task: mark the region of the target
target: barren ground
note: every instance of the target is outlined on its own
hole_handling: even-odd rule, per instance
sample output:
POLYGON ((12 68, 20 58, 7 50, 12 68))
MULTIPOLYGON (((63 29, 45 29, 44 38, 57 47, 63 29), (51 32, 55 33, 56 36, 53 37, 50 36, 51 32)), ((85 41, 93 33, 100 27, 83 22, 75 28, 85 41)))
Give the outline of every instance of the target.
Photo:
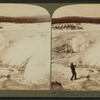
MULTIPOLYGON (((95 46, 96 45, 100 43, 100 24, 94 24, 82 23, 78 25, 74 23, 75 24, 71 23, 72 24, 75 26, 78 26, 83 28, 81 29, 70 29, 72 28, 66 29, 52 29, 52 82, 58 81, 57 82, 61 83, 61 84, 63 88, 63 90, 91 90, 100 90, 100 66, 97 65, 97 61, 98 63, 100 58, 97 58, 95 56, 95 54, 99 55, 99 52, 93 49, 95 46), (70 46, 70 42, 74 37, 78 37, 80 34, 84 36, 86 40, 89 44, 89 45, 84 51, 78 52, 72 53, 74 52, 66 52, 67 49, 71 50, 64 45, 69 44, 70 46), (73 80, 73 81, 70 80, 71 76, 72 75, 71 70, 69 66, 70 66, 70 62, 75 62, 73 63, 77 64, 76 69, 77 76, 77 80, 73 80), (94 56, 89 53, 91 50, 93 55, 94 53, 94 56), (88 61, 85 60, 89 59, 88 60, 88 61), (98 59, 96 60, 94 59, 98 59), (88 51, 88 54, 87 52, 88 51)), ((62 89, 62 88, 56 86, 51 89, 62 89)), ((58 26, 56 23, 55 26, 58 26)), ((65 24, 68 25, 69 23, 65 24)))
POLYGON ((50 78, 49 80, 50 75, 49 73, 50 69, 49 64, 50 66, 50 59, 49 55, 48 55, 43 56, 44 53, 48 53, 49 54, 49 45, 50 39, 49 41, 50 29, 50 23, 48 22, 44 23, 33 23, 29 24, 25 23, 26 24, 7 23, 0 23, 1 28, 0 29, 1 40, 0 54, 0 89, 3 90, 42 90, 46 90, 50 88, 50 78), (42 55, 43 59, 40 57, 42 59, 42 63, 39 58, 37 62, 36 59, 38 58, 42 55), (28 78, 31 76, 31 80, 30 78, 28 82, 28 78), (27 65, 30 68, 26 69, 27 65), (43 50, 47 47, 46 51, 43 50), (10 78, 7 76, 10 75, 10 78), (42 45, 45 44, 45 46, 42 45), (40 48, 43 47, 43 49, 40 48), (44 43, 46 42, 47 44, 44 43), (45 80, 44 78, 45 75, 45 80), (35 41, 34 39, 35 37, 35 41), (45 60, 46 58, 46 62, 45 60), (29 75, 30 73, 31 75, 29 75), (36 72, 37 71, 39 72, 36 72))

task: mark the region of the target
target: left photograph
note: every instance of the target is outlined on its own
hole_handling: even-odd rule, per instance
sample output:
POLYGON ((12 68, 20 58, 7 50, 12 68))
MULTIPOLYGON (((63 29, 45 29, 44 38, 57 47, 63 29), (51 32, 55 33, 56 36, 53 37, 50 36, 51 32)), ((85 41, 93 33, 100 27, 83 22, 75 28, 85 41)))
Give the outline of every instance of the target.
POLYGON ((11 4, 9 3, 5 4, 1 3, 0 6, 0 90, 50 90, 50 37, 51 21, 50 16, 47 10, 41 7, 36 5, 26 4, 11 4))

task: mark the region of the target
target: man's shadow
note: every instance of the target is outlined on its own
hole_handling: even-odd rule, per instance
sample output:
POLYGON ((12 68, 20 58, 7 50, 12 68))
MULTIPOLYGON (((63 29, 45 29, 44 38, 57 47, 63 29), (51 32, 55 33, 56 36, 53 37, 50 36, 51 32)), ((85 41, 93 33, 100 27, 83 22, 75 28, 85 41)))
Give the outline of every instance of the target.
POLYGON ((82 76, 78 78, 77 79, 77 80, 85 78, 89 79, 90 77, 90 75, 86 75, 88 76, 82 76))

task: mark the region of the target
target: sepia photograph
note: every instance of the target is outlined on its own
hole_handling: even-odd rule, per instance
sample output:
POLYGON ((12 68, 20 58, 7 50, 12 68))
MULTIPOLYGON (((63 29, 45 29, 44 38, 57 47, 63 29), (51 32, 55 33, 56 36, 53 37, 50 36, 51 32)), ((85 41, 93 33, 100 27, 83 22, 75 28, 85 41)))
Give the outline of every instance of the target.
POLYGON ((1 3, 0 6, 0 90, 50 90, 50 31, 51 25, 50 16, 47 10, 42 7, 30 4, 19 4, 1 3))
POLYGON ((53 90, 57 90, 76 91, 100 91, 100 45, 100 4, 77 4, 73 5, 69 5, 63 6, 55 10, 55 11, 52 16, 52 72, 51 89, 53 90))

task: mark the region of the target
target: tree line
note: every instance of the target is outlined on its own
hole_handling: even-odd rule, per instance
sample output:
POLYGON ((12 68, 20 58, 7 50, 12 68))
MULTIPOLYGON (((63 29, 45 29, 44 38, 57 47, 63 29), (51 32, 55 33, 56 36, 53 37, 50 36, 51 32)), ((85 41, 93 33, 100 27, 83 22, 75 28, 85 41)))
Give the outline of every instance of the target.
POLYGON ((100 18, 93 18, 87 17, 83 17, 71 16, 73 17, 68 17, 54 18, 52 20, 52 24, 61 23, 96 23, 100 24, 100 18))
POLYGON ((0 22, 6 22, 19 23, 37 23, 46 22, 50 22, 50 18, 48 17, 43 17, 45 18, 41 17, 8 17, 0 16, 0 22))

